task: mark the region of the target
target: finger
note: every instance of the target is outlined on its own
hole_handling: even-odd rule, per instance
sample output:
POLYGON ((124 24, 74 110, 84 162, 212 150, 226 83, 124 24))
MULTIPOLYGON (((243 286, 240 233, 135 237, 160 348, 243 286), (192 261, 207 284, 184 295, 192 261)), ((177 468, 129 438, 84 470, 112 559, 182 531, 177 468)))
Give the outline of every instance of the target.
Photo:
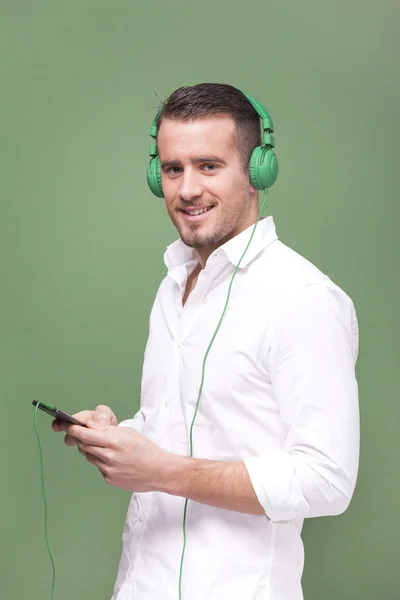
POLYGON ((52 421, 52 427, 53 431, 57 432, 61 432, 62 431, 61 424, 59 420, 56 419, 52 421))
POLYGON ((80 452, 84 453, 85 454, 89 454, 97 458, 103 462, 104 465, 110 461, 107 458, 106 450, 104 448, 96 446, 84 444, 79 442, 77 445, 80 452))
POLYGON ((86 424, 88 428, 97 430, 105 432, 112 425, 109 423, 107 423, 103 421, 102 422, 98 422, 91 419, 89 419, 86 424))
MULTIPOLYGON (((72 416, 77 419, 86 424, 88 420, 92 418, 93 411, 87 410, 85 410, 78 413, 76 413, 72 416)), ((63 426, 64 422, 59 420, 60 419, 56 419, 52 421, 52 429, 56 432, 65 431, 64 427, 63 426)))
POLYGON ((98 405, 93 413, 92 420, 99 424, 106 425, 117 425, 118 423, 116 418, 113 412, 109 406, 105 405, 98 405))
POLYGON ((84 428, 78 425, 74 425, 63 423, 62 428, 67 434, 69 436, 80 442, 91 445, 96 446, 104 447, 108 446, 110 442, 109 437, 106 432, 99 431, 95 431, 92 429, 84 428))
POLYGON ((85 451, 81 447, 77 446, 79 452, 85 457, 87 461, 97 468, 103 476, 104 477, 108 476, 106 474, 107 465, 104 464, 102 460, 90 453, 85 451))
POLYGON ((64 442, 67 446, 72 447, 76 446, 77 444, 77 440, 72 437, 68 435, 67 434, 64 438, 64 442))
POLYGON ((93 415, 94 411, 90 410, 84 410, 77 413, 74 413, 72 416, 76 419, 86 424, 88 420, 93 418, 93 415))
POLYGON ((97 457, 89 453, 84 453, 85 456, 87 461, 100 470, 103 475, 106 471, 106 465, 97 457))

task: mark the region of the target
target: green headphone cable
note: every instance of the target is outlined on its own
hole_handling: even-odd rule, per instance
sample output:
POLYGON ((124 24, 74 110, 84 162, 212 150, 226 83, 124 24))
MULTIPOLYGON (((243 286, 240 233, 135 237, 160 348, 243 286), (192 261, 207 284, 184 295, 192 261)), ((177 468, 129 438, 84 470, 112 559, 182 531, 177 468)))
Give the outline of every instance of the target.
POLYGON ((56 576, 55 564, 51 549, 48 538, 48 516, 47 501, 45 492, 44 477, 44 469, 42 448, 37 424, 37 413, 40 402, 35 406, 34 417, 34 425, 37 437, 39 449, 40 461, 41 473, 42 489, 42 493, 44 505, 44 522, 45 540, 47 548, 51 562, 52 568, 52 584, 51 589, 50 600, 53 600, 54 596, 54 592, 56 576))
MULTIPOLYGON (((236 266, 229 285, 225 305, 217 326, 210 341, 204 356, 202 366, 202 376, 196 405, 194 414, 190 428, 190 457, 193 457, 193 429, 199 406, 200 399, 204 383, 205 367, 208 355, 212 345, 219 330, 227 309, 231 291, 232 284, 241 262, 249 247, 255 232, 256 227, 260 218, 263 209, 266 202, 268 189, 264 189, 264 198, 255 223, 253 227, 251 235, 247 244, 236 266)), ((186 497, 184 506, 183 525, 183 547, 181 557, 179 577, 179 600, 182 600, 182 578, 184 557, 186 548, 186 520, 188 500, 186 497)))

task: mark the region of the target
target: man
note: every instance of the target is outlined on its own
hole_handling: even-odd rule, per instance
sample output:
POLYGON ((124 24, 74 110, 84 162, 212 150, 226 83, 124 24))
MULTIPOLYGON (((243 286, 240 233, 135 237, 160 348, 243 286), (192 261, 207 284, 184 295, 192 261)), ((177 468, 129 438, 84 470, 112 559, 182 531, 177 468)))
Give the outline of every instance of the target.
POLYGON ((66 445, 75 446, 102 474, 107 483, 133 492, 123 534, 123 549, 113 600, 300 600, 303 550, 300 534, 304 518, 343 513, 352 498, 358 467, 359 433, 358 396, 355 370, 358 348, 358 326, 352 300, 316 267, 278 240, 272 216, 259 220, 249 247, 242 257, 258 216, 258 194, 249 174, 249 159, 254 147, 260 144, 260 119, 245 94, 228 85, 202 84, 176 90, 166 101, 157 119, 157 146, 161 167, 161 182, 167 210, 181 237, 164 253, 168 274, 162 282, 153 305, 143 368, 140 409, 133 419, 118 424, 109 406, 76 414, 89 428, 52 424, 55 431, 66 430, 66 445), (239 263, 226 310, 218 334, 212 339, 226 303, 228 288, 239 263))

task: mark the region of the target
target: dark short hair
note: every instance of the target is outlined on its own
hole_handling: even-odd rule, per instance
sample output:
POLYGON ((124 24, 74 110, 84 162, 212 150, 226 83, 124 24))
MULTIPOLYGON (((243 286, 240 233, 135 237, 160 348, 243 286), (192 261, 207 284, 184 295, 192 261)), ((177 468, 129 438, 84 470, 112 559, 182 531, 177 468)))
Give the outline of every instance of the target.
POLYGON ((183 121, 189 121, 213 115, 229 115, 233 120, 236 127, 236 141, 244 171, 248 171, 249 161, 252 150, 261 143, 261 130, 260 119, 255 109, 245 95, 238 89, 228 84, 210 83, 203 83, 192 86, 182 87, 174 91, 162 105, 156 119, 158 131, 164 119, 183 121))

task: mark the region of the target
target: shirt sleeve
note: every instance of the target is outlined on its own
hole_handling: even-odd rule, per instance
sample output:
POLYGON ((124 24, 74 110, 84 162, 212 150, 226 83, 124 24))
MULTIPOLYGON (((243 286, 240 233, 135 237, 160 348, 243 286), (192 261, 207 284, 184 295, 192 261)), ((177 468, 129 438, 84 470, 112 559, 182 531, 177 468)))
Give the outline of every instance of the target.
POLYGON ((120 422, 118 426, 121 427, 130 427, 134 429, 140 433, 142 433, 144 422, 144 418, 141 410, 139 410, 134 416, 132 419, 128 419, 120 422))
POLYGON ((358 352, 358 324, 352 300, 339 288, 329 280, 304 286, 285 303, 270 347, 269 364, 272 385, 286 434, 283 448, 267 455, 252 457, 244 461, 258 499, 270 520, 277 522, 312 517, 340 514, 348 507, 355 487, 359 457, 359 421, 358 390, 355 369, 358 352))

